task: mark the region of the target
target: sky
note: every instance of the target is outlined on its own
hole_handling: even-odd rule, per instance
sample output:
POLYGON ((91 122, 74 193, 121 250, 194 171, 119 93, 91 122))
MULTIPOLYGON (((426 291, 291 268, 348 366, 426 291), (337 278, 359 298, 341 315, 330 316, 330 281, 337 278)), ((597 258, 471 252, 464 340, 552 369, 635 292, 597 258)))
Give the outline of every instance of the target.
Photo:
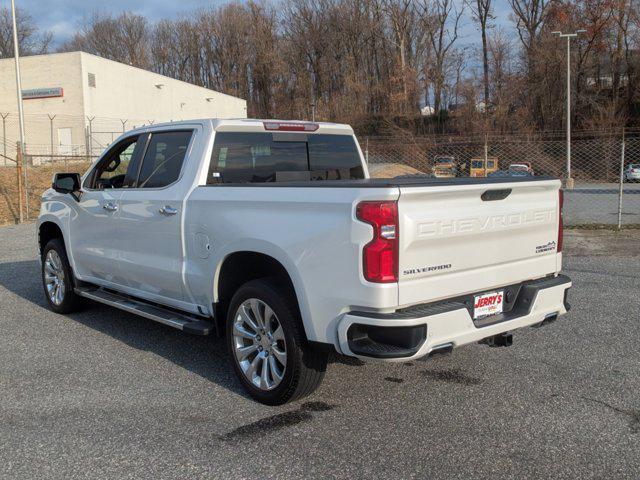
MULTIPOLYGON (((16 7, 27 11, 32 17, 40 29, 52 32, 54 39, 54 48, 60 45, 71 38, 76 30, 82 25, 84 19, 88 18, 95 12, 118 14, 123 11, 130 11, 143 15, 152 21, 181 15, 203 7, 227 3, 223 0, 206 1, 200 0, 110 0, 106 2, 102 0, 51 0, 47 2, 43 0, 15 0, 16 7)), ((10 0, 0 0, 0 5, 10 7, 10 0)))
MULTIPOLYGON (((16 6, 28 12, 32 17, 40 29, 52 32, 53 36, 53 48, 58 47, 73 36, 74 32, 80 27, 84 19, 89 18, 93 12, 118 14, 123 11, 131 11, 143 15, 152 21, 167 18, 177 17, 203 7, 215 6, 227 3, 229 0, 138 0, 134 2, 130 0, 110 0, 106 2, 102 0, 50 0, 43 9, 44 0, 15 0, 16 6)), ((509 8, 507 0, 493 0, 496 27, 502 28, 515 36, 513 29, 513 24, 509 18, 509 8)), ((463 20, 460 32, 460 43, 466 45, 476 44, 479 39, 478 30, 467 14, 463 20)), ((0 5, 4 7, 10 7, 10 0, 0 0, 0 5)))

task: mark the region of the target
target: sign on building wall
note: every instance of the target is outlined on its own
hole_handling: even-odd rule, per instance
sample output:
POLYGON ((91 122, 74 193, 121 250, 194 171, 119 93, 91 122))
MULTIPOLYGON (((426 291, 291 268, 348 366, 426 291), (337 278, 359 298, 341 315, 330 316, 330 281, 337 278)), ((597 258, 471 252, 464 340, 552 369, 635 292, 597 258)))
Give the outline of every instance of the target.
POLYGON ((50 88, 41 88, 22 90, 22 96, 23 100, 34 99, 61 97, 63 96, 63 87, 52 87, 50 88))

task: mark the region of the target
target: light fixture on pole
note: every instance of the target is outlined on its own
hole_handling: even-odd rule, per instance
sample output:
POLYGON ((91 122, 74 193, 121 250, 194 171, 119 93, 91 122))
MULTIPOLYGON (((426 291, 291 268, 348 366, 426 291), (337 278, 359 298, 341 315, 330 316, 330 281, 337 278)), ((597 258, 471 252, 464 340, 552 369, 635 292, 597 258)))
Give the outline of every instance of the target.
MULTIPOLYGON (((24 123, 24 116, 21 89, 21 81, 19 61, 19 49, 17 28, 15 4, 13 0, 11 1, 12 24, 15 67, 19 120, 20 140, 20 156, 23 162, 26 161, 24 145, 25 132, 24 123)), ((24 184, 25 192, 28 192, 28 183, 26 164, 24 164, 24 184)), ((26 213, 28 219, 29 217, 29 204, 28 193, 26 196, 26 213)), ((20 211, 20 220, 22 223, 22 211, 20 211)))
POLYGON ((575 38, 580 34, 587 31, 583 29, 574 31, 574 33, 564 33, 560 31, 550 32, 554 35, 566 39, 567 72, 566 75, 566 187, 572 189, 574 183, 571 174, 571 76, 570 63, 571 59, 570 54, 570 41, 575 38))

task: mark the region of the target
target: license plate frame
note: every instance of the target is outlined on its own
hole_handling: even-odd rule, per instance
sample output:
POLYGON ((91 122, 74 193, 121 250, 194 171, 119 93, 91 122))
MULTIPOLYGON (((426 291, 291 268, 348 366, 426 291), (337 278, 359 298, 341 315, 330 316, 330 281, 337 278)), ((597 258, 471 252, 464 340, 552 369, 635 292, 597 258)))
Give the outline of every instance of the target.
POLYGON ((473 319, 475 320, 486 317, 503 313, 504 309, 504 290, 499 290, 495 291, 474 295, 473 319))

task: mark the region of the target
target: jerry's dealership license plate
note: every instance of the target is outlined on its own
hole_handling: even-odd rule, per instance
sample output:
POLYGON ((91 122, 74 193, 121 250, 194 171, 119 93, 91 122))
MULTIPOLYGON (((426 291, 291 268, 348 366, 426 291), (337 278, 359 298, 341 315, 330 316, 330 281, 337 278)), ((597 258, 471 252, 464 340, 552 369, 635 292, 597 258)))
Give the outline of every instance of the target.
POLYGON ((474 296, 474 319, 476 319, 490 315, 498 314, 503 312, 503 291, 499 291, 490 293, 474 296))

